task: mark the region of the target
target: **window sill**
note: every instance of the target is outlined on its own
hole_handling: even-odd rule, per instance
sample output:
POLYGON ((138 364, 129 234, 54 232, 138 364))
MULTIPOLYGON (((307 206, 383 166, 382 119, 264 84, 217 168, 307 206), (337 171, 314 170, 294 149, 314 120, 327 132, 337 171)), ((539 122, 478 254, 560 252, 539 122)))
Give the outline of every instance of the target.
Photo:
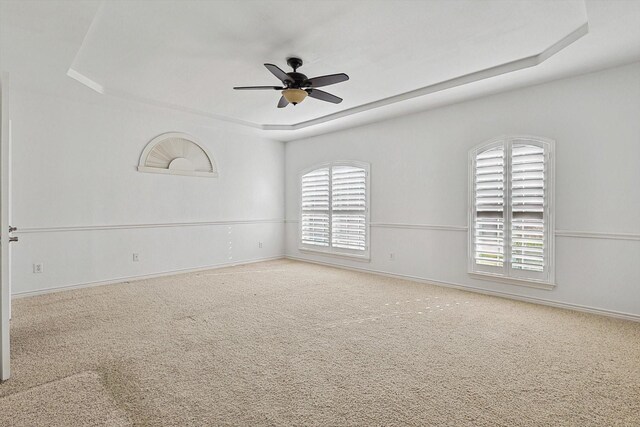
POLYGON ((555 289, 556 285, 555 283, 544 282, 531 279, 527 279, 508 277, 487 273, 472 272, 468 272, 469 275, 477 279, 490 280, 508 284, 546 290, 551 290, 555 289))
POLYGON ((315 254, 332 257, 343 258, 365 262, 370 262, 370 257, 369 253, 364 254, 362 255, 325 250, 314 249, 305 247, 298 247, 299 251, 306 253, 315 254))

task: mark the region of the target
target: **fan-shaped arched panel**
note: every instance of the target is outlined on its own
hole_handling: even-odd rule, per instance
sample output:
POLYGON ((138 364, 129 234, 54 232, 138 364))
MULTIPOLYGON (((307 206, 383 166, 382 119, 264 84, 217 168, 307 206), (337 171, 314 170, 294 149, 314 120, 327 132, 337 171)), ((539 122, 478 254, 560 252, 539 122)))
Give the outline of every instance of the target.
POLYGON ((192 136, 182 133, 171 132, 160 135, 147 144, 140 158, 138 171, 156 173, 207 177, 217 177, 217 168, 213 158, 206 148, 197 142, 192 136))

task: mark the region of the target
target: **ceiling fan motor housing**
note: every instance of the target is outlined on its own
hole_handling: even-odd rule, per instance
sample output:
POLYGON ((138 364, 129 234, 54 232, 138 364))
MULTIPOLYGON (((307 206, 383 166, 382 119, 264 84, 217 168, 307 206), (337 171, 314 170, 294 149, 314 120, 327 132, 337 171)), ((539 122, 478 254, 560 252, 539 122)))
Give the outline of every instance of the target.
POLYGON ((299 58, 295 57, 287 58, 287 63, 293 70, 293 72, 285 73, 294 81, 290 82, 285 82, 288 88, 299 88, 303 87, 307 80, 307 76, 301 73, 297 73, 297 69, 303 65, 303 61, 299 58))
POLYGON ((307 81, 307 76, 301 73, 295 72, 290 72, 286 74, 291 77, 293 80, 291 83, 287 83, 287 87, 295 88, 299 88, 303 86, 304 86, 307 81))

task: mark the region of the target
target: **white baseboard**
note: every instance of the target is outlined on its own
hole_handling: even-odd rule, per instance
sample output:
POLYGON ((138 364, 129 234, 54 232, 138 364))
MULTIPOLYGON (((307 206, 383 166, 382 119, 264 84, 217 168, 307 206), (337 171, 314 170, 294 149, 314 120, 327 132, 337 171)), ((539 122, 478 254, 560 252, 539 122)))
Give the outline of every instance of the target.
POLYGON ((596 308, 575 304, 566 303, 502 292, 488 290, 471 286, 408 275, 369 269, 346 266, 329 262, 316 261, 288 255, 278 256, 231 262, 191 268, 166 271, 147 275, 127 276, 101 281, 96 281, 28 291, 13 294, 11 298, 20 298, 56 292, 104 285, 115 284, 130 281, 135 281, 186 273, 196 272, 281 259, 288 259, 349 270, 408 280, 483 294, 566 309, 633 321, 640 322, 640 315, 596 308))
POLYGON ((316 261, 294 256, 287 255, 283 257, 288 259, 355 271, 402 279, 439 286, 458 289, 487 295, 522 301, 537 304, 606 316, 615 318, 640 322, 640 315, 609 310, 574 304, 560 302, 532 297, 528 297, 505 292, 493 291, 466 285, 409 275, 393 273, 383 271, 364 268, 346 266, 329 262, 316 261))
POLYGON ((274 260, 286 258, 281 254, 280 256, 270 257, 216 264, 192 268, 172 270, 156 273, 144 275, 126 276, 101 281, 97 281, 40 289, 32 291, 25 291, 12 294, 12 298, 20 298, 69 290, 105 285, 123 283, 121 282, 136 281, 187 273, 197 272, 235 266, 274 260))

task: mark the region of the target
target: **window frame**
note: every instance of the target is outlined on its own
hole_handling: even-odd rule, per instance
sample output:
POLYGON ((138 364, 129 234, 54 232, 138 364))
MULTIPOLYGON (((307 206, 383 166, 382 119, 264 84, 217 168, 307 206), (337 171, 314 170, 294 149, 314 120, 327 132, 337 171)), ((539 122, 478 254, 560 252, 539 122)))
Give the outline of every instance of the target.
POLYGON ((554 224, 555 194, 555 141, 547 138, 529 135, 505 135, 490 140, 476 146, 469 151, 468 156, 468 237, 467 252, 468 274, 483 279, 490 279, 507 283, 544 289, 553 289, 555 285, 555 228, 554 224), (545 232, 545 246, 544 251, 545 271, 541 273, 518 270, 511 267, 512 251, 511 231, 513 218, 511 190, 512 184, 512 161, 511 156, 513 144, 523 143, 544 148, 545 166, 544 176, 545 182, 544 207, 543 213, 545 232), (476 156, 480 153, 499 146, 503 146, 504 158, 504 192, 503 217, 504 261, 502 267, 478 266, 475 262, 475 220, 476 216, 475 199, 475 172, 476 156))
POLYGON ((371 167, 369 163, 360 161, 350 160, 337 160, 339 161, 324 162, 302 170, 298 175, 298 208, 299 206, 298 219, 299 223, 298 230, 298 249, 303 252, 317 253, 322 255, 342 257, 364 261, 370 261, 370 173, 371 167), (365 251, 360 251, 351 249, 339 248, 334 248, 332 240, 333 216, 333 201, 332 197, 333 175, 333 166, 349 166, 365 169, 365 195, 366 199, 365 218, 365 251), (321 247, 314 245, 307 245, 302 243, 302 228, 303 224, 302 217, 303 212, 302 205, 302 180, 303 176, 309 173, 322 168, 329 168, 329 247, 321 247))

